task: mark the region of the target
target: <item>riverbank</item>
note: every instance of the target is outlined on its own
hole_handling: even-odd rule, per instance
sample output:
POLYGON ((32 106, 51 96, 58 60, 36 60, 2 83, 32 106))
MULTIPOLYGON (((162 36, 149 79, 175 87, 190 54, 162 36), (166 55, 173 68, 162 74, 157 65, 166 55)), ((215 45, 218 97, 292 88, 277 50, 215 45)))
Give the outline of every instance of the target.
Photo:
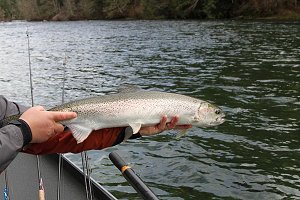
MULTIPOLYGON (((271 14, 264 14, 266 13, 256 14, 250 15, 246 13, 240 13, 240 15, 233 16, 229 17, 220 18, 208 17, 207 16, 202 18, 200 17, 194 17, 182 18, 178 17, 172 18, 165 16, 154 16, 150 17, 144 16, 136 16, 132 15, 119 17, 117 16, 112 16, 109 18, 101 18, 97 20, 109 20, 107 19, 113 20, 117 19, 130 20, 171 20, 175 19, 180 20, 191 19, 195 20, 200 19, 198 20, 217 19, 223 20, 226 19, 245 19, 250 20, 248 19, 259 20, 279 20, 300 21, 300 6, 299 8, 287 9, 279 9, 273 13, 271 14)), ((54 16, 50 21, 64 21, 85 20, 90 20, 92 19, 79 15, 75 16, 73 15, 69 15, 67 12, 63 11, 54 16)), ((45 20, 43 19, 36 19, 39 21, 45 20)))
MULTIPOLYGON (((93 19, 95 18, 90 19, 82 17, 69 16, 64 14, 58 14, 53 17, 54 18, 48 19, 35 18, 33 19, 14 19, 0 18, 0 22, 22 21, 71 21, 92 20, 142 20, 198 20, 194 18, 188 19, 180 19, 176 18, 176 19, 165 18, 159 17, 161 18, 135 18, 129 17, 110 19, 93 19)), ((286 11, 282 11, 282 13, 269 16, 262 17, 244 16, 242 15, 230 18, 226 18, 218 19, 217 20, 269 20, 273 20, 294 21, 299 21, 300 23, 300 14, 296 12, 292 11, 290 11, 284 10, 286 11)), ((197 19, 200 20, 208 20, 206 19, 197 19)))
POLYGON ((151 20, 165 19, 170 20, 174 19, 179 20, 192 19, 196 20, 217 19, 262 19, 285 20, 300 20, 300 7, 298 2, 285 0, 281 1, 270 1, 266 0, 262 1, 255 0, 241 1, 230 1, 226 2, 218 0, 213 0, 201 1, 197 0, 177 1, 162 1, 156 0, 155 3, 141 0, 129 1, 107 1, 103 0, 98 2, 94 1, 80 0, 75 1, 71 0, 49 1, 38 2, 33 0, 14 0, 8 1, 3 1, 11 3, 4 3, 0 1, 0 21, 22 20, 33 21, 63 21, 86 20, 114 20, 116 19, 151 20))
POLYGON ((299 20, 300 22, 300 8, 292 10, 288 10, 284 9, 280 10, 277 14, 271 16, 265 17, 265 19, 280 20, 299 20))
POLYGON ((298 9, 280 9, 274 13, 269 15, 268 14, 254 15, 244 15, 242 14, 238 16, 233 17, 232 19, 239 19, 256 20, 281 20, 296 21, 300 21, 300 8, 296 8, 298 9))

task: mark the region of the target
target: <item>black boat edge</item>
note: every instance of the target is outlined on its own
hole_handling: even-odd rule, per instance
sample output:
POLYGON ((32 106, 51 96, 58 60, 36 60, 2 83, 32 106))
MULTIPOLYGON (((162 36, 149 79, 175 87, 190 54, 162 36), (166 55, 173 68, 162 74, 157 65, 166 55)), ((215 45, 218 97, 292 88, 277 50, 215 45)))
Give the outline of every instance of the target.
MULTIPOLYGON (((81 183, 85 186, 85 176, 82 170, 76 165, 67 158, 68 157, 63 156, 62 159, 64 159, 63 162, 63 166, 65 170, 69 170, 78 180, 81 183)), ((117 200, 117 198, 116 198, 102 186, 96 181, 91 177, 90 177, 93 194, 94 196, 99 198, 102 199, 113 200, 117 200)), ((56 160, 57 164, 59 160, 59 155, 57 154, 53 154, 48 156, 51 157, 56 160)))
MULTIPOLYGON (((38 199, 38 184, 37 161, 36 156, 20 153, 7 169, 7 176, 9 193, 10 199, 19 200, 17 199, 31 200, 38 199)), ((81 169, 74 164, 67 158, 63 156, 63 162, 60 198, 65 200, 70 199, 79 200, 86 199, 85 176, 81 169)), ((47 200, 58 200, 58 168, 59 154, 52 154, 50 155, 40 156, 41 175, 42 175, 47 200)), ((92 191, 94 200, 118 200, 113 195, 92 178, 91 179, 92 191)), ((5 177, 3 172, 0 176, 0 187, 1 193, 2 195, 5 187, 5 177)))

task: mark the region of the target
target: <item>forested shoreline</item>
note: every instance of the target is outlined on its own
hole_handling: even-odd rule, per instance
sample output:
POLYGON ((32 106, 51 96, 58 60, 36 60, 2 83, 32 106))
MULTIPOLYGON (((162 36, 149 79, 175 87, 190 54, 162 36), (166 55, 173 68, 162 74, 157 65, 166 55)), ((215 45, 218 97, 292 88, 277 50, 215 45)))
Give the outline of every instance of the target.
POLYGON ((300 6, 298 0, 147 0, 58 0, 0 0, 0 21, 21 20, 35 21, 48 20, 58 21, 73 20, 119 19, 229 19, 233 18, 248 19, 255 19, 259 18, 270 19, 281 19, 300 20, 300 6))

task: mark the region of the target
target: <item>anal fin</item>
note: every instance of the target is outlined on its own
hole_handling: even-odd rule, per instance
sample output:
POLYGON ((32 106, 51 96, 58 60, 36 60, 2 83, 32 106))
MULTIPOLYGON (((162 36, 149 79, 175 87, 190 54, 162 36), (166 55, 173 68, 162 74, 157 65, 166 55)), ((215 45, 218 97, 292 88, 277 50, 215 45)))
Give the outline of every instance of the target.
POLYGON ((138 133, 140 129, 142 124, 138 123, 133 123, 128 125, 132 128, 132 132, 134 132, 131 134, 135 134, 138 133))

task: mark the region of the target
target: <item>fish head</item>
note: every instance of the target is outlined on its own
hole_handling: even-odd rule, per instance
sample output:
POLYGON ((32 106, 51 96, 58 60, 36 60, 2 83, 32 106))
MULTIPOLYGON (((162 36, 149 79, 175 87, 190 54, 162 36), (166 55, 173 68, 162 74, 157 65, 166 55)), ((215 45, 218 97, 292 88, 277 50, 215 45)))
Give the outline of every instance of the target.
POLYGON ((202 102, 199 107, 198 110, 198 111, 194 118, 194 123, 192 123, 196 126, 203 127, 207 127, 216 126, 222 124, 224 121, 225 123, 225 113, 218 107, 208 102, 202 102))

